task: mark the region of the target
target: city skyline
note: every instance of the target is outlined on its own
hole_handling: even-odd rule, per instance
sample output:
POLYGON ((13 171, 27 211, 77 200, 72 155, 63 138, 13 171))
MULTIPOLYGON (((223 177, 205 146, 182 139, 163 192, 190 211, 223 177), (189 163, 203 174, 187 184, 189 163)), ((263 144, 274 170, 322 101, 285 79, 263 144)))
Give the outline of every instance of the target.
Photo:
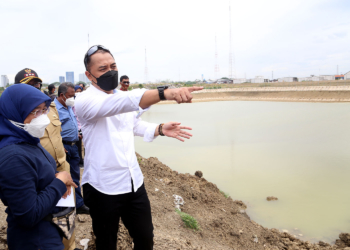
POLYGON ((66 72, 66 82, 70 82, 74 84, 74 72, 72 71, 68 72, 66 72))
POLYGON ((65 82, 65 77, 63 76, 59 76, 59 82, 61 83, 65 82))
POLYGON ((7 75, 1 75, 0 86, 1 87, 6 87, 7 85, 8 83, 9 85, 9 77, 8 79, 7 75))

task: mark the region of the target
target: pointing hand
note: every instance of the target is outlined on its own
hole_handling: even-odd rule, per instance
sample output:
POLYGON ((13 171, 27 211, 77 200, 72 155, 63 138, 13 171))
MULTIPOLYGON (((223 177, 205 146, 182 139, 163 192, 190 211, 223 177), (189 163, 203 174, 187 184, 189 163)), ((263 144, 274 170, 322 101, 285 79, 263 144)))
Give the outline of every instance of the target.
POLYGON ((203 87, 182 87, 184 88, 168 89, 164 90, 164 95, 167 100, 174 100, 178 103, 191 103, 193 97, 191 93, 194 91, 198 91, 203 89, 203 87))

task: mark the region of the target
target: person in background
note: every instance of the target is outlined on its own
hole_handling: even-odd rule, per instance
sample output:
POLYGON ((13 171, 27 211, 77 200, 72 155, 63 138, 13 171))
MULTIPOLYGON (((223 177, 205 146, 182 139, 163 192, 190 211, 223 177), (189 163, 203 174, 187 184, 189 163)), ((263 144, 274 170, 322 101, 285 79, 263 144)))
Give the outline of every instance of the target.
POLYGON ((96 250, 116 250, 117 236, 120 217, 133 239, 135 250, 148 250, 153 249, 153 227, 150 202, 144 185, 142 173, 135 154, 134 141, 134 135, 144 137, 144 141, 151 142, 159 135, 175 138, 183 142, 185 138, 189 139, 192 135, 184 130, 191 128, 180 126, 180 123, 172 122, 158 125, 142 121, 136 113, 141 107, 141 112, 161 100, 175 100, 179 103, 190 103, 192 99, 191 91, 204 89, 200 87, 169 89, 165 86, 160 87, 156 90, 139 89, 125 92, 116 90, 118 83, 118 69, 114 58, 110 51, 101 45, 94 45, 85 53, 84 62, 86 70, 85 74, 91 82, 91 86, 84 92, 76 97, 76 111, 84 133, 84 141, 86 152, 84 171, 82 180, 85 203, 90 207, 90 213, 92 220, 93 230, 96 237, 96 250))
POLYGON ((15 77, 15 84, 22 83, 24 83, 32 86, 40 90, 42 85, 42 81, 38 76, 38 75, 34 70, 27 68, 25 68, 17 73, 15 77))
POLYGON ((121 88, 119 89, 122 91, 128 91, 129 86, 130 82, 128 76, 124 75, 120 77, 121 88))
POLYGON ((80 169, 79 165, 80 159, 77 145, 76 144, 81 136, 78 132, 79 131, 77 121, 74 114, 72 108, 74 105, 75 91, 75 87, 72 83, 68 82, 63 82, 58 88, 58 97, 54 100, 59 116, 62 128, 61 136, 64 147, 66 151, 67 160, 70 165, 70 172, 74 182, 75 182, 78 187, 75 191, 76 197, 76 202, 77 214, 89 214, 89 209, 84 203, 81 192, 80 181, 80 169))
POLYGON ((43 136, 46 128, 50 121, 47 116, 51 99, 40 91, 25 84, 16 84, 7 88, 0 98, 0 197, 6 208, 8 226, 7 233, 7 242, 9 249, 46 249, 63 250, 62 237, 54 224, 44 218, 55 212, 57 203, 61 198, 70 194, 71 186, 77 187, 69 173, 64 171, 57 173, 55 160, 40 144, 39 138, 43 136))
POLYGON ((82 91, 86 90, 85 85, 85 84, 81 82, 80 84, 79 82, 79 85, 82 89, 82 91))
POLYGON ((48 87, 49 93, 49 97, 50 97, 52 101, 58 96, 56 94, 55 96, 56 86, 54 84, 50 84, 48 87))
MULTIPOLYGON (((77 141, 76 145, 77 145, 79 152, 80 161, 79 164, 83 166, 84 165, 84 161, 82 155, 82 136, 81 125, 78 118, 76 114, 75 107, 75 106, 72 107, 76 120, 77 120, 79 136, 79 141, 77 141)), ((75 97, 79 95, 83 90, 83 89, 80 85, 76 85, 75 88, 75 97)))
POLYGON ((78 84, 80 85, 76 85, 75 88, 75 93, 81 93, 83 91, 83 87, 81 85, 83 84, 78 84))
MULTIPOLYGON (((62 142, 61 132, 62 130, 58 112, 56 108, 55 102, 52 101, 50 104, 50 110, 47 115, 50 120, 50 124, 46 127, 44 136, 40 138, 40 142, 43 147, 47 150, 54 159, 56 163, 56 170, 60 172, 63 171, 70 173, 70 165, 66 160, 66 156, 65 149, 62 142)), ((76 250, 79 248, 75 248, 75 230, 69 240, 63 238, 64 250, 76 250)), ((49 87, 49 92, 54 94, 54 89, 52 89, 52 83, 49 87)))

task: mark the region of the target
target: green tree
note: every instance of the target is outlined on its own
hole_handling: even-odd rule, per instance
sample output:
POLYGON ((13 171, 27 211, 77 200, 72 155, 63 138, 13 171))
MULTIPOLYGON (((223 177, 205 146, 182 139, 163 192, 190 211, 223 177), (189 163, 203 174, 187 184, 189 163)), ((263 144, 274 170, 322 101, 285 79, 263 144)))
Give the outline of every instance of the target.
POLYGON ((139 84, 139 86, 138 84, 139 88, 144 88, 143 84, 139 84))

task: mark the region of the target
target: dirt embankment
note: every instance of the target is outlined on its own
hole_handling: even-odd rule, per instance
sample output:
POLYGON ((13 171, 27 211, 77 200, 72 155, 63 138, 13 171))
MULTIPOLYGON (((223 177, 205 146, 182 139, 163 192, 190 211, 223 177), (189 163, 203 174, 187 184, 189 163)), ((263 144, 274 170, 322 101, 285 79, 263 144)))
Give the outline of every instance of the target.
MULTIPOLYGON (((323 242, 315 244, 303 241, 292 235, 281 232, 276 229, 268 229, 251 220, 245 211, 246 205, 241 201, 236 201, 231 198, 226 198, 214 184, 202 178, 188 174, 179 174, 153 157, 146 159, 137 155, 142 170, 145 177, 145 184, 152 207, 155 241, 155 249, 163 250, 168 249, 214 249, 224 250, 233 249, 237 250, 272 249, 296 250, 300 249, 315 250, 345 249, 350 250, 350 234, 342 234, 333 246, 323 242), (173 194, 183 197, 185 204, 180 207, 182 211, 194 217, 199 225, 199 230, 186 228, 178 213, 176 213, 173 194)), ((84 215, 77 218, 76 244, 78 248, 84 249, 78 243, 83 239, 90 239, 88 249, 95 249, 90 216, 84 215)), ((121 222, 118 238, 118 250, 132 249, 132 240, 121 222)), ((0 215, 0 249, 6 249, 6 215, 2 205, 0 215)))
POLYGON ((228 92, 206 93, 198 93, 194 94, 194 99, 218 98, 222 97, 225 98, 240 98, 242 99, 247 98, 252 99, 257 98, 255 99, 262 98, 271 98, 271 99, 275 98, 298 99, 319 99, 324 100, 329 99, 333 99, 337 100, 342 99, 350 99, 350 91, 265 91, 248 91, 246 92, 228 92))
MULTIPOLYGON (((193 102, 200 102, 223 101, 266 101, 289 102, 350 102, 350 91, 230 91, 226 92, 206 92, 202 93, 198 92, 193 94, 193 102)), ((165 101, 158 104, 175 104, 175 101, 165 101)))

